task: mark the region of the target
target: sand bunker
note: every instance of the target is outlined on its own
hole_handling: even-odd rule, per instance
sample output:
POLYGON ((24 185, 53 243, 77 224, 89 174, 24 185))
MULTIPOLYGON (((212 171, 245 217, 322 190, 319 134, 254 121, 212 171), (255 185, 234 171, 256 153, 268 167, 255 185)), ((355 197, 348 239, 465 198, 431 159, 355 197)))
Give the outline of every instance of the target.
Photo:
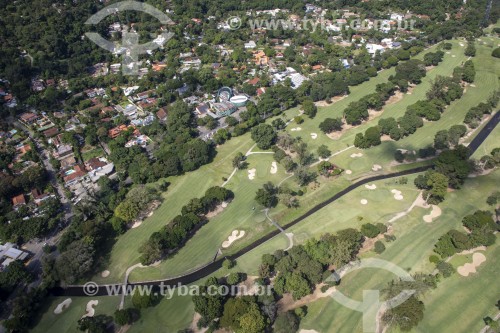
POLYGON ((105 270, 101 273, 101 277, 105 278, 109 276, 110 275, 110 271, 109 270, 105 270))
POLYGON ((375 164, 372 166, 372 170, 374 171, 377 171, 382 169, 382 166, 378 165, 379 164, 375 164))
POLYGON ((457 55, 452 55, 453 58, 457 57, 455 56, 457 55))
POLYGON ((255 178, 256 173, 256 169, 254 168, 249 170, 248 171, 248 177, 251 181, 252 180, 255 178))
POLYGON ((131 227, 133 229, 137 228, 138 227, 142 224, 142 221, 137 221, 133 223, 131 227))
POLYGON ((317 133, 312 133, 310 134, 312 139, 317 139, 318 136, 317 133))
POLYGON ((432 222, 435 219, 441 215, 441 210, 438 206, 434 205, 430 205, 432 206, 432 210, 428 215, 424 215, 423 218, 424 221, 428 223, 432 222))
POLYGON ((404 198, 401 191, 394 189, 392 189, 391 192, 392 193, 394 194, 394 199, 399 200, 403 200, 404 198))
POLYGON ((360 202, 362 205, 366 205, 368 203, 367 199, 361 199, 360 202))
POLYGON ((86 314, 81 318, 88 317, 93 317, 95 313, 94 305, 95 306, 99 305, 98 304, 98 300, 92 300, 88 302, 86 308, 86 314))
POLYGON ((451 52, 447 51, 446 54, 451 54, 451 52))
POLYGON ((352 158, 362 157, 364 155, 361 153, 354 153, 349 156, 352 158))
POLYGON ((457 267, 457 272, 461 275, 466 277, 470 274, 472 273, 476 273, 476 268, 486 261, 486 258, 484 254, 480 253, 474 253, 473 256, 473 262, 471 263, 467 263, 462 266, 457 267))
POLYGON ((463 47, 465 45, 463 43, 459 43, 459 45, 463 47))
POLYGON ((298 332, 301 333, 319 333, 318 331, 311 329, 306 329, 308 330, 304 329, 302 329, 298 332))
POLYGON ((372 184, 370 185, 366 184, 365 187, 366 188, 372 190, 376 189, 378 187, 374 184, 372 184))
POLYGON ((275 161, 273 161, 271 167, 270 173, 272 174, 276 174, 278 169, 277 164, 275 161))
POLYGON ((348 169, 344 171, 346 172, 345 173, 348 175, 352 174, 352 171, 348 169))
POLYGON ((291 131, 301 131, 301 128, 299 127, 295 128, 291 128, 291 131))
POLYGON ((245 236, 245 231, 241 230, 242 231, 234 230, 233 230, 231 235, 229 236, 227 241, 225 241, 222 243, 222 247, 225 248, 229 247, 233 242, 245 236))
POLYGON ((476 87, 476 85, 474 84, 470 84, 470 87, 476 87))
POLYGON ((54 314, 58 314, 62 313, 63 310, 68 308, 70 305, 73 299, 69 298, 58 304, 54 311, 54 314))

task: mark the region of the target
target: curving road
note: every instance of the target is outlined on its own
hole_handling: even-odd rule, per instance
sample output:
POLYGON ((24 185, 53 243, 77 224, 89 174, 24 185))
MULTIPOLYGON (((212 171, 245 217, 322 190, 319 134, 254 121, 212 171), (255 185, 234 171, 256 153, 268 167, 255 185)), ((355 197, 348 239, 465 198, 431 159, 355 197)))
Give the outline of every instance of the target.
MULTIPOLYGON (((160 290, 160 286, 176 286, 179 284, 188 284, 199 280, 213 273, 222 267, 223 260, 218 260, 214 261, 193 272, 178 277, 159 280, 130 283, 125 280, 126 285, 121 284, 99 285, 95 291, 90 296, 114 296, 122 294, 121 290, 128 289, 122 287, 129 286, 153 286, 154 291, 160 290), (118 292, 110 292, 110 290, 118 290, 118 292)), ((375 181, 408 175, 425 171, 433 167, 429 165, 383 175, 379 175, 363 179, 351 185, 337 193, 325 201, 315 206, 301 216, 283 226, 284 231, 293 226, 360 186, 375 181)), ((468 146, 472 155, 495 128, 500 119, 500 112, 496 112, 493 116, 471 142, 468 146)), ((227 257, 228 259, 235 260, 250 251, 279 234, 281 231, 277 229, 258 240, 240 250, 236 253, 227 257)), ((82 285, 72 285, 70 286, 52 288, 51 293, 56 296, 89 296, 85 293, 82 285)))

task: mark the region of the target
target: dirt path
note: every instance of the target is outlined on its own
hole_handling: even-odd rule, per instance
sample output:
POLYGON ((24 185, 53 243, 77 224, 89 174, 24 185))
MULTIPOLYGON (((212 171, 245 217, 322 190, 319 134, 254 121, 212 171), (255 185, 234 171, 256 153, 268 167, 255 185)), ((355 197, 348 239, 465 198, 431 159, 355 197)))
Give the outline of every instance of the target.
POLYGON ((313 293, 306 296, 298 300, 293 300, 292 295, 288 293, 284 294, 283 298, 278 301, 278 312, 282 313, 308 304, 322 298, 329 297, 336 291, 336 287, 331 287, 324 292, 321 291, 321 288, 326 284, 322 283, 322 284, 317 285, 313 293))
POLYGON ((336 152, 331 155, 327 158, 325 159, 321 159, 318 161, 311 164, 310 167, 313 167, 317 165, 323 161, 327 161, 331 158, 344 152, 352 148, 354 148, 354 145, 353 145, 346 148, 336 152))
POLYGON ((397 214, 387 222, 391 223, 405 216, 411 212, 413 208, 417 206, 420 207, 425 208, 429 208, 430 206, 425 201, 422 196, 423 191, 422 193, 421 191, 415 200, 410 207, 406 210, 397 214))

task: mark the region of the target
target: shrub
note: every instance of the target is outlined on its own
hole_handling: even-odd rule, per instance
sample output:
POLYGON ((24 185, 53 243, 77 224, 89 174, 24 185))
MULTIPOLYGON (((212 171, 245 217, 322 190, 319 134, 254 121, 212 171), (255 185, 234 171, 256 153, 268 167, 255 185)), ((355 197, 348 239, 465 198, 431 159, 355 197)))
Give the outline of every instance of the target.
POLYGON ((385 251, 386 248, 384 244, 380 241, 376 241, 374 245, 374 252, 378 254, 380 254, 385 251))
POLYGON ((370 223, 366 223, 361 226, 361 230, 360 230, 362 235, 368 238, 373 238, 377 236, 380 232, 378 227, 370 223))
POLYGON ((294 117, 294 119, 295 123, 300 124, 304 122, 303 118, 299 116, 298 116, 294 117))
POLYGON ((384 234, 384 238, 386 242, 391 242, 395 240, 396 240, 396 236, 392 235, 384 234))
POLYGON ((379 234, 383 234, 383 233, 387 232, 388 229, 386 225, 382 223, 377 223, 376 226, 378 228, 379 234))
POLYGON ((239 283, 241 279, 241 275, 238 273, 232 273, 227 276, 226 281, 229 285, 235 285, 239 283))
POLYGON ((225 258, 222 264, 222 265, 224 268, 229 269, 233 268, 235 265, 236 264, 235 261, 225 258))
POLYGON ((440 261, 439 257, 435 255, 431 255, 430 257, 429 255, 429 260, 431 263, 435 263, 436 264, 440 262, 440 261))
POLYGON ((499 47, 495 49, 494 49, 492 53, 492 56, 498 58, 500 58, 500 47, 499 47))
POLYGON ((446 278, 452 275, 455 271, 455 270, 452 265, 444 261, 439 261, 436 267, 441 274, 446 278))

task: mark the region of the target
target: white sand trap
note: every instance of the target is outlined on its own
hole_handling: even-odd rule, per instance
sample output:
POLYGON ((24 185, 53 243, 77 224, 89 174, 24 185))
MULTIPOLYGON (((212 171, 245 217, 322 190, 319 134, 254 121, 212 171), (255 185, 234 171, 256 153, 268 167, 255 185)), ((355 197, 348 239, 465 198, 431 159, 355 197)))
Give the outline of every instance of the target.
POLYGON ((374 171, 377 171, 382 169, 382 166, 378 165, 379 164, 375 164, 372 166, 372 170, 374 171))
POLYGON ((354 153, 349 156, 352 158, 362 157, 364 155, 361 153, 354 153))
POLYGON ((394 199, 399 200, 403 200, 404 198, 401 191, 394 189, 392 189, 391 192, 392 193, 394 194, 394 199))
POLYGON ((110 271, 109 270, 105 270, 101 273, 101 277, 105 278, 109 276, 110 275, 110 271))
POLYGON ((366 205, 368 203, 367 199, 361 199, 360 202, 362 205, 366 205))
POLYGON ((318 136, 317 133, 312 133, 310 134, 312 139, 314 140, 317 139, 318 136))
POLYGON ((73 299, 69 298, 58 304, 54 311, 54 314, 58 314, 62 313, 63 310, 68 308, 70 305, 73 299))
POLYGON ((352 171, 348 169, 344 171, 346 172, 345 173, 348 175, 352 174, 352 171))
POLYGON ((366 183, 365 188, 372 190, 376 189, 378 187, 374 184, 370 184, 372 185, 367 184, 366 183))
POLYGON ((278 169, 277 164, 275 161, 273 161, 271 167, 270 173, 272 174, 276 174, 278 169))
POLYGON ((301 131, 301 128, 299 127, 295 127, 297 128, 291 128, 291 131, 301 131))
POLYGON ((467 263, 462 266, 457 267, 457 272, 461 275, 466 277, 470 274, 473 273, 477 273, 476 268, 486 261, 486 256, 482 253, 474 253, 473 256, 473 262, 471 263, 467 263))
POLYGON ((94 305, 95 306, 99 305, 98 304, 98 300, 92 300, 88 302, 86 306, 86 314, 81 318, 88 317, 93 317, 95 313, 94 305))
POLYGON ((457 55, 452 55, 453 58, 457 57, 455 56, 457 55))
POLYGON ((302 329, 298 332, 301 333, 319 333, 318 331, 311 329, 306 329, 308 330, 304 329, 302 329))
POLYGON ((432 206, 432 210, 428 215, 424 215, 423 218, 424 221, 428 223, 430 223, 435 219, 441 215, 441 210, 438 206, 434 205, 430 205, 432 206))
POLYGON ((459 45, 463 47, 465 45, 463 43, 459 43, 459 45))
POLYGON ((136 221, 136 223, 135 221, 131 227, 133 229, 137 228, 138 227, 142 224, 142 221, 136 221))
POLYGON ((234 230, 233 230, 231 235, 229 236, 227 241, 225 241, 222 243, 222 247, 225 248, 229 247, 233 242, 245 236, 245 231, 241 230, 242 231, 234 230))
POLYGON ((447 51, 446 54, 451 54, 451 52, 447 51))
POLYGON ((474 84, 470 84, 470 87, 476 87, 476 85, 474 84))
POLYGON ((249 170, 248 171, 248 177, 251 181, 252 180, 255 178, 256 173, 256 169, 254 168, 249 170))

